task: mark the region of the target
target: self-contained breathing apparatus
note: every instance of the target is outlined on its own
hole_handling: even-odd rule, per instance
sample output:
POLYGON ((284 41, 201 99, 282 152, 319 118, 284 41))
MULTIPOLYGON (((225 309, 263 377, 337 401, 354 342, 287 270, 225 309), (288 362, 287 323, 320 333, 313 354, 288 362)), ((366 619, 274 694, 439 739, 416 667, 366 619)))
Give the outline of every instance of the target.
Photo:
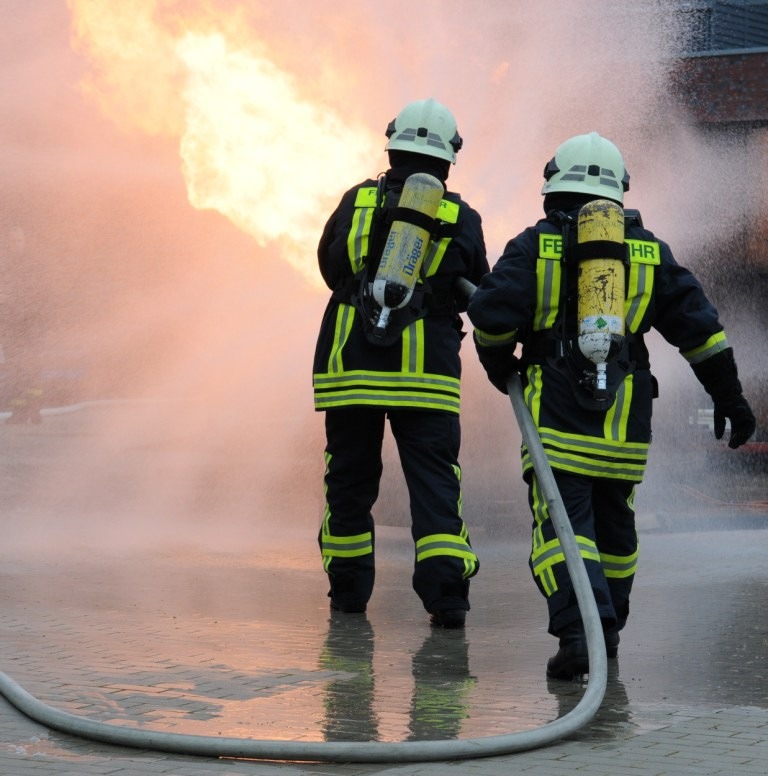
POLYGON ((425 316, 429 310, 428 297, 431 291, 427 282, 421 275, 422 265, 432 240, 436 235, 439 223, 436 218, 444 192, 443 184, 435 177, 426 173, 414 173, 407 178, 400 193, 386 190, 386 176, 382 175, 378 181, 375 209, 369 243, 370 248, 365 267, 356 275, 352 299, 352 303, 362 315, 365 337, 373 344, 385 346, 393 344, 409 324, 425 316))
POLYGON ((629 263, 627 247, 624 241, 625 231, 630 225, 643 226, 639 211, 625 210, 612 200, 594 200, 582 206, 576 218, 562 212, 551 213, 550 217, 562 230, 562 263, 561 310, 555 329, 539 333, 526 346, 529 360, 537 360, 537 354, 566 375, 578 402, 584 409, 605 411, 612 406, 618 389, 625 377, 635 371, 639 361, 647 364, 647 352, 641 339, 625 332, 625 276, 629 263), (576 290, 575 311, 572 295, 576 290))

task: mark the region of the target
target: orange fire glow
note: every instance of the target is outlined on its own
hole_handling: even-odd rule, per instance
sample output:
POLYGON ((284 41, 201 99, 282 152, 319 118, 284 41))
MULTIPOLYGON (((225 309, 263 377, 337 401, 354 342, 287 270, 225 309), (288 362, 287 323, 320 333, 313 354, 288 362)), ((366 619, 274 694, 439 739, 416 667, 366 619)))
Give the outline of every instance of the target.
POLYGON ((105 5, 98 0, 68 0, 72 18, 72 46, 92 64, 84 89, 110 119, 126 130, 177 139, 189 201, 195 208, 218 210, 262 246, 276 243, 282 256, 311 282, 317 283, 315 247, 324 222, 341 193, 333 188, 340 169, 350 181, 369 175, 371 161, 383 152, 382 136, 337 114, 316 96, 305 92, 296 78, 273 61, 245 14, 235 9, 214 11, 202 1, 144 0, 105 5))

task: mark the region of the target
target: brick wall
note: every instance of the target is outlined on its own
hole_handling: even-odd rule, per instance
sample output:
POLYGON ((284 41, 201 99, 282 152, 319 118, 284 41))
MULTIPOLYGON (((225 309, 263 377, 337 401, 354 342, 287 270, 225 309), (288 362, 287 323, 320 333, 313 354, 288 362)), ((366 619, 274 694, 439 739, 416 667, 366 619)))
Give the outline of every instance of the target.
POLYGON ((739 53, 689 57, 680 61, 671 76, 675 92, 689 107, 697 121, 708 124, 735 123, 762 124, 768 126, 768 52, 739 53))

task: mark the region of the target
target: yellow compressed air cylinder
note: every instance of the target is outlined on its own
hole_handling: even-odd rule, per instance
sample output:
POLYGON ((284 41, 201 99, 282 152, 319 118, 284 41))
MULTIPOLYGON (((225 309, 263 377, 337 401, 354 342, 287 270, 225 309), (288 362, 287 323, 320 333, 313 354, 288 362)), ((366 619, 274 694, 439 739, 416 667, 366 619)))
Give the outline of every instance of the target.
POLYGON ((415 211, 414 222, 398 219, 394 220, 390 228, 373 284, 373 298, 382 309, 374 330, 384 334, 391 311, 405 306, 410 300, 419 277, 421 268, 430 239, 430 232, 424 225, 436 217, 444 192, 443 184, 434 176, 424 173, 414 173, 406 179, 397 208, 415 211))
POLYGON ((625 333, 624 309, 625 295, 625 264, 617 258, 606 258, 604 242, 624 243, 624 214, 621 206, 609 200, 596 200, 586 204, 580 209, 578 217, 578 240, 581 256, 578 268, 578 344, 582 354, 597 366, 597 390, 606 389, 606 364, 622 349, 625 333), (595 242, 594 258, 590 253, 589 243, 595 242))

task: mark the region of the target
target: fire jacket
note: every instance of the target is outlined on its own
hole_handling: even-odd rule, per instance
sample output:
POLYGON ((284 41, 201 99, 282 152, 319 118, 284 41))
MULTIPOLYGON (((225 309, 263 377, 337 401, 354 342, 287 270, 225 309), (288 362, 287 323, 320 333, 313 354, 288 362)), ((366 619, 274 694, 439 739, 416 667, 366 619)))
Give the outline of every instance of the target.
MULTIPOLYGON (((470 301, 468 315, 475 328, 474 337, 478 354, 487 371, 495 359, 510 363, 517 343, 522 344, 521 367, 525 400, 541 437, 551 467, 588 476, 640 482, 644 475, 651 438, 652 399, 658 395, 643 337, 653 326, 693 367, 729 347, 717 313, 694 275, 676 262, 669 246, 640 225, 639 217, 624 219, 627 254, 624 313, 627 346, 613 370, 615 398, 608 408, 587 408, 573 377, 573 367, 562 341, 576 343, 577 269, 563 252, 564 231, 555 220, 543 219, 511 240, 491 273, 485 277, 470 301)), ((523 446, 523 474, 529 475, 533 465, 527 450, 523 446)))
MULTIPOLYGON (((325 282, 333 292, 325 311, 316 346, 313 369, 314 402, 316 410, 366 405, 393 408, 415 408, 459 414, 460 408, 460 343, 463 336, 460 313, 466 309, 466 299, 455 288, 456 279, 463 275, 476 283, 489 271, 480 216, 457 193, 445 192, 437 215, 438 227, 429 244, 417 288, 423 301, 423 314, 408 324, 394 343, 384 346, 370 343, 365 337, 362 316, 351 300, 362 272, 367 268, 372 231, 377 210, 377 181, 368 180, 346 192, 325 226, 318 248, 319 267, 325 282)), ((395 192, 395 202, 407 174, 396 167, 386 173, 387 188, 395 192)))

